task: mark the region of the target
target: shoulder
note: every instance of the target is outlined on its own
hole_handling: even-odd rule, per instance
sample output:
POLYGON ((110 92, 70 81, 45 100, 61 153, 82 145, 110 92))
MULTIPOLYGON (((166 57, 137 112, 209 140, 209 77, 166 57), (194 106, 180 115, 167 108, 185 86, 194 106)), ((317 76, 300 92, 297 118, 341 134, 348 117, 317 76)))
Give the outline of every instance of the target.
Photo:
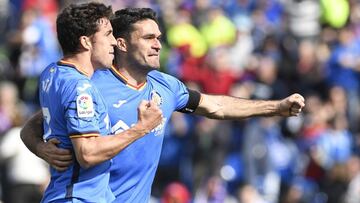
POLYGON ((104 78, 102 77, 107 77, 107 76, 112 74, 110 70, 111 69, 105 68, 104 69, 100 69, 95 71, 91 79, 92 80, 98 80, 104 78))
POLYGON ((164 85, 171 85, 175 83, 183 83, 180 80, 171 75, 155 70, 153 71, 152 71, 148 74, 148 78, 151 82, 151 80, 155 81, 164 85))
POLYGON ((51 76, 61 79, 62 78, 65 80, 71 80, 81 78, 85 78, 87 77, 80 73, 74 68, 67 66, 60 65, 56 63, 51 63, 51 64, 47 66, 44 70, 41 75, 42 77, 51 76))
POLYGON ((66 88, 68 86, 75 86, 79 83, 84 83, 84 81, 89 81, 89 78, 79 72, 75 69, 71 67, 59 65, 56 63, 51 63, 51 64, 47 66, 41 74, 40 77, 40 81, 46 83, 57 84, 60 89, 62 88, 66 88))
POLYGON ((58 84, 65 90, 72 92, 75 90, 77 92, 81 92, 83 91, 90 92, 93 87, 91 80, 86 76, 79 72, 77 70, 70 67, 62 67, 60 66, 58 70, 58 77, 57 75, 58 84))
POLYGON ((101 69, 95 71, 91 79, 91 80, 96 86, 99 90, 105 90, 109 88, 113 88, 117 84, 117 79, 110 69, 101 69))
POLYGON ((48 76, 52 74, 54 75, 54 74, 58 71, 59 67, 56 63, 52 63, 50 64, 44 69, 40 75, 40 79, 48 76))

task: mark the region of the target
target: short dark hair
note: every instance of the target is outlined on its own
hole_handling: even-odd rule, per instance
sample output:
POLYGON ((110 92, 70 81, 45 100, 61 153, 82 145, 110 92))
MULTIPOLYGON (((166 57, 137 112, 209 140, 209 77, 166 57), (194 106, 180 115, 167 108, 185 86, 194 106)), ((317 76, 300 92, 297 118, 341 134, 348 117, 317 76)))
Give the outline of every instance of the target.
POLYGON ((79 38, 82 36, 90 36, 97 32, 99 27, 98 20, 102 18, 106 18, 110 19, 112 17, 113 13, 111 6, 107 6, 101 3, 91 2, 93 3, 72 4, 67 7, 59 14, 57 18, 56 25, 58 40, 63 51, 64 55, 69 54, 74 54, 78 52, 80 43, 79 38))
POLYGON ((124 8, 126 9, 121 9, 117 11, 116 11, 114 16, 111 20, 111 22, 113 29, 113 34, 115 38, 119 38, 120 37, 124 38, 128 36, 131 32, 133 28, 132 25, 137 22, 140 21, 148 19, 154 20, 157 24, 158 23, 157 21, 156 12, 150 8, 124 8))

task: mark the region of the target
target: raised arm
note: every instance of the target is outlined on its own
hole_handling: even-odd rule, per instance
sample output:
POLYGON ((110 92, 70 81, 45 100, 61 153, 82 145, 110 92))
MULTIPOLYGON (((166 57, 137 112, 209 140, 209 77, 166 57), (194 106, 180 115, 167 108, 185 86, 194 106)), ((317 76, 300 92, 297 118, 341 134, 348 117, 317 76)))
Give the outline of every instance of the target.
POLYGON ((200 103, 195 112, 195 114, 205 116, 209 118, 218 119, 231 119, 233 120, 242 119, 255 116, 297 116, 305 105, 303 97, 299 94, 293 94, 286 98, 281 100, 256 100, 244 99, 233 97, 221 95, 212 95, 202 94, 200 103))
POLYGON ((43 133, 43 129, 42 122, 43 120, 41 111, 39 111, 28 120, 25 125, 22 129, 20 135, 23 142, 30 151, 39 157, 47 162, 58 171, 62 171, 66 170, 69 165, 71 164, 72 160, 72 154, 70 150, 62 149, 55 146, 60 143, 57 139, 52 139, 45 143, 42 137, 43 133))
POLYGON ((106 160, 109 160, 132 143, 147 134, 162 122, 162 113, 159 107, 153 102, 142 101, 138 108, 138 122, 128 130, 124 131, 113 136, 106 136, 86 137, 72 138, 72 142, 75 150, 76 157, 79 163, 83 168, 87 168, 93 166, 106 160))

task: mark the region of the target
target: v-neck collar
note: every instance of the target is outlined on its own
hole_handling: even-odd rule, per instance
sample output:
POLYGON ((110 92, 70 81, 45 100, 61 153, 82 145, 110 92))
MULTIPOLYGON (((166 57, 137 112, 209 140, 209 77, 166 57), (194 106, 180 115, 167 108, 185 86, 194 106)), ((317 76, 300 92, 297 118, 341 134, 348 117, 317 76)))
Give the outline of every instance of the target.
POLYGON ((138 85, 134 85, 129 83, 129 79, 121 73, 113 66, 112 66, 110 70, 114 73, 113 74, 127 86, 132 89, 139 91, 141 91, 145 87, 147 83, 146 81, 138 85))

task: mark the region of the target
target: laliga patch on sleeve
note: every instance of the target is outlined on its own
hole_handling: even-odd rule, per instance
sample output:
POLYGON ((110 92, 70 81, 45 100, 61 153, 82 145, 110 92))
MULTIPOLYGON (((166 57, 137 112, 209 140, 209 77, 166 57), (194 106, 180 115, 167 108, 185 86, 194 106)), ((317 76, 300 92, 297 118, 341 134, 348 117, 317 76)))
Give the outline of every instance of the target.
POLYGON ((77 109, 77 113, 79 118, 89 117, 93 117, 94 115, 95 110, 94 109, 92 97, 88 94, 84 93, 78 96, 76 100, 77 109))

